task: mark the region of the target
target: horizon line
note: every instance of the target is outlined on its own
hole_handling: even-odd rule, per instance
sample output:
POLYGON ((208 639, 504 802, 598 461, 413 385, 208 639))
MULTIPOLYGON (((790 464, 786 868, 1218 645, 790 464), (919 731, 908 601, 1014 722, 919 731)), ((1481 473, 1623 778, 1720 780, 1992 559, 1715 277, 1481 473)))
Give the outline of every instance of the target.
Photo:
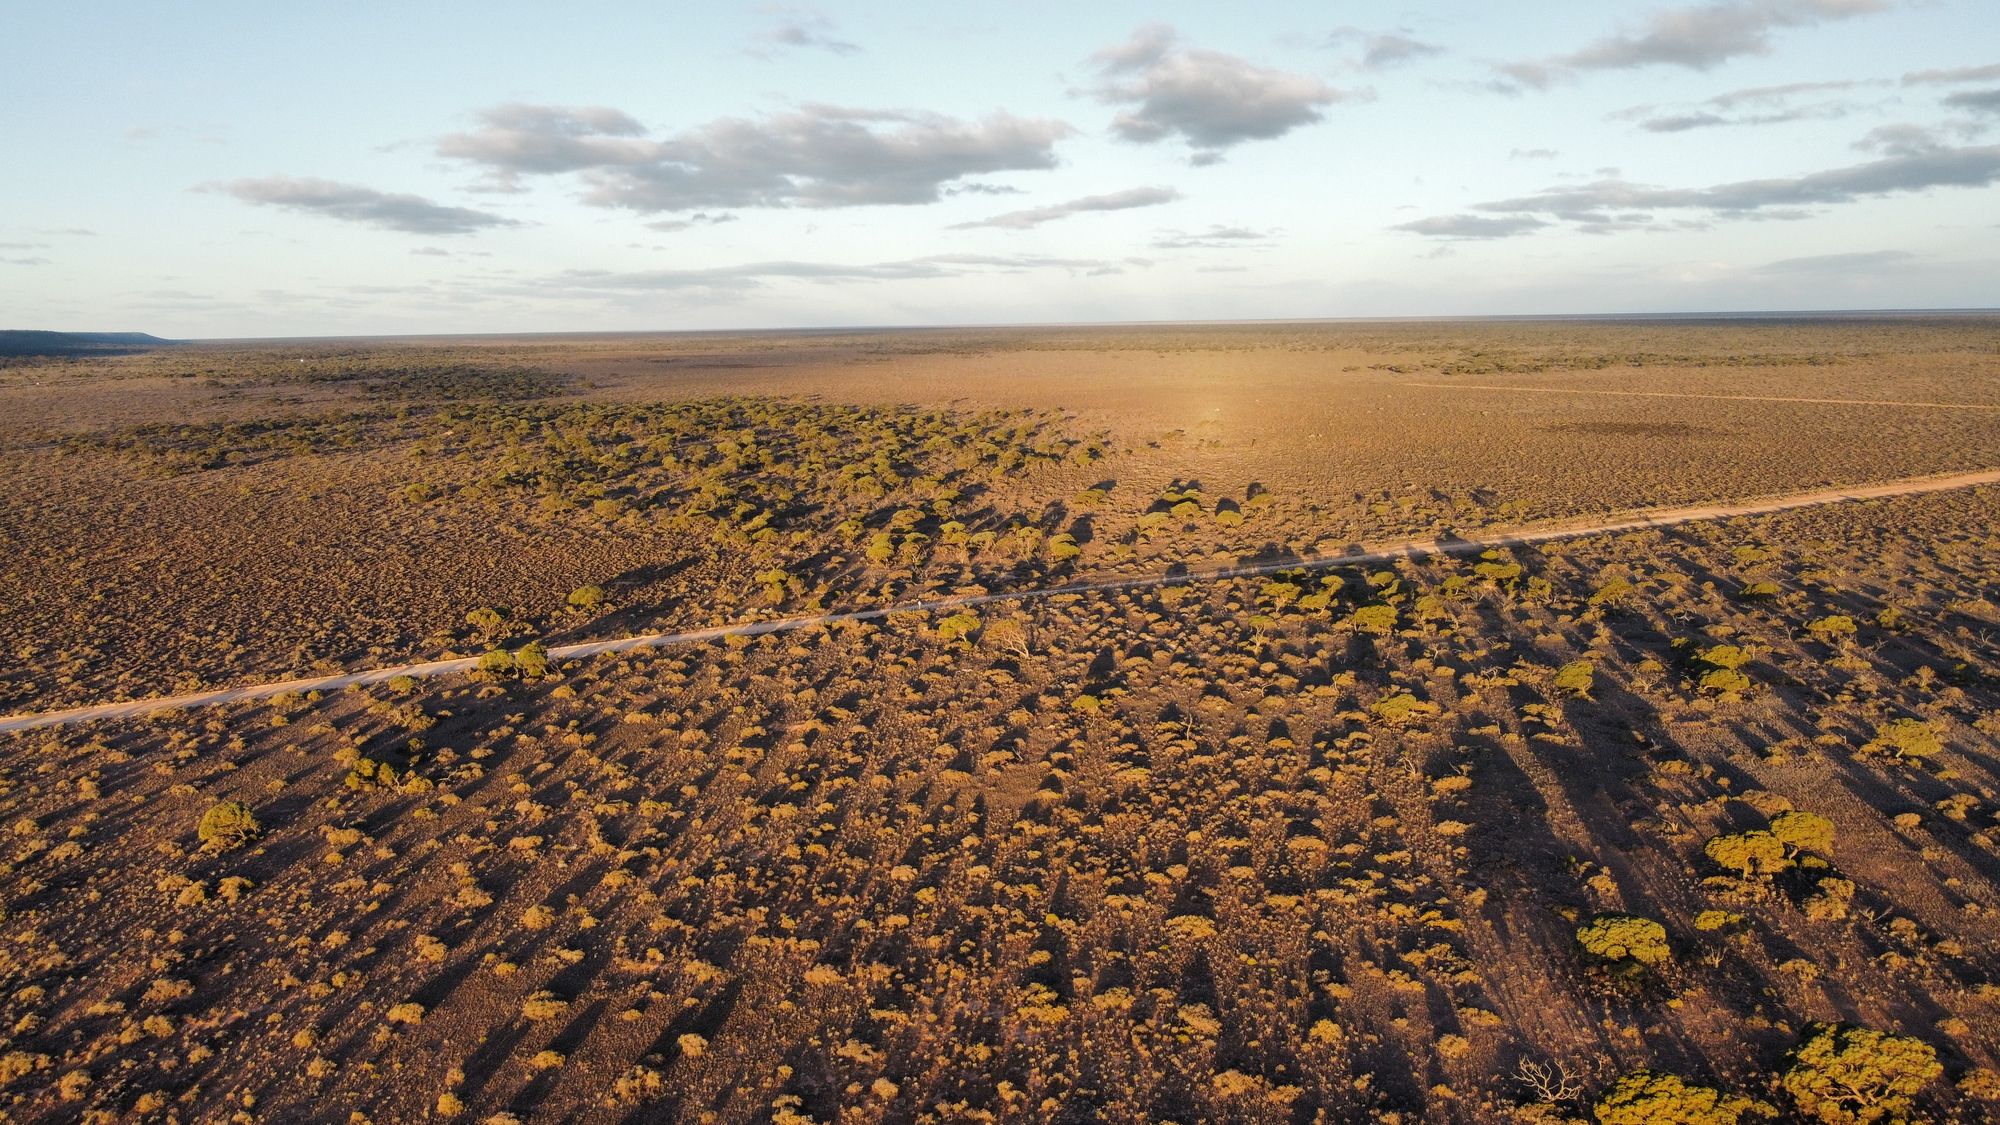
MULTIPOLYGON (((2000 306, 1953 306, 1930 308, 1830 308, 1648 312, 1492 313, 1256 318, 1017 321, 805 325, 746 328, 535 330, 507 332, 460 331, 197 337, 154 337, 170 344, 268 343, 361 340, 582 338, 668 336, 825 335, 933 331, 1368 324, 1602 321, 1661 321, 1817 319, 1873 319, 2000 316, 2000 306)), ((72 335, 110 335, 112 330, 0 329, 13 332, 53 332, 72 335)), ((120 334, 153 335, 143 330, 116 330, 120 334)))

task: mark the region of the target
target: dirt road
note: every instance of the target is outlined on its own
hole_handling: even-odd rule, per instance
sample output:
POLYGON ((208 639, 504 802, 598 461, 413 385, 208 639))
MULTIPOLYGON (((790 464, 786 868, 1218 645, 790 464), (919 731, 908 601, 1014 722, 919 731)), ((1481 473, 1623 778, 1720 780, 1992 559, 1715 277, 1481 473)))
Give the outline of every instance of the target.
MULTIPOLYGON (((1890 498, 2000 484, 2000 469, 1811 491, 1742 502, 1641 511, 1600 521, 1549 524, 1466 539, 1413 539, 1358 546, 1345 553, 1286 558, 1252 564, 1191 568, 1169 572, 1083 580, 1058 586, 959 596, 837 613, 735 623, 676 633, 650 634, 550 647, 553 660, 570 661, 603 654, 708 642, 730 636, 756 636, 853 621, 875 620, 903 612, 944 612, 993 604, 1038 600, 1059 595, 1151 587, 1266 575, 1289 570, 1379 564, 1410 556, 1475 554, 1493 548, 1530 545, 1578 537, 1772 513, 1828 504, 1890 498)), ((0 718, 0 733, 136 717, 160 710, 183 709, 253 700, 291 692, 330 691, 383 682, 397 676, 425 678, 473 670, 476 656, 138 700, 0 718)))

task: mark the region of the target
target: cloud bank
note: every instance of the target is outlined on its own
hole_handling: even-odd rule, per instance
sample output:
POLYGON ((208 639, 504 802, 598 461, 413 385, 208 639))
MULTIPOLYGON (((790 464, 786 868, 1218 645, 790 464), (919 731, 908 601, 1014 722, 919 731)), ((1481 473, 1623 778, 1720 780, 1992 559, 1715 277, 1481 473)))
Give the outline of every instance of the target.
POLYGON ((1253 248, 1268 245, 1268 241, 1276 232, 1244 227, 1217 224, 1202 232, 1169 231, 1164 233, 1151 244, 1155 249, 1168 250, 1253 248))
POLYGON ((1768 54, 1774 32, 1885 11, 1891 7, 1891 0, 1716 0, 1710 3, 1664 9, 1654 13, 1640 28, 1601 38, 1574 52, 1545 59, 1505 64, 1499 68, 1503 75, 1521 86, 1542 89, 1584 71, 1617 70, 1657 66, 1676 66, 1704 72, 1740 56, 1768 54))
POLYGON ((1656 106, 1639 106, 1613 116, 1636 120, 1639 128, 1655 133, 1676 133, 1705 128, 1780 124, 1805 120, 1828 120, 1847 117, 1866 104, 1849 97, 1828 97, 1881 83, 1854 80, 1814 81, 1728 91, 1681 109, 1662 109, 1656 106))
POLYGON ((568 270, 536 286, 537 293, 568 291, 572 294, 681 291, 738 292, 760 288, 772 281, 793 280, 828 282, 937 280, 974 275, 1056 269, 1089 275, 1121 272, 1125 265, 1145 265, 1144 260, 1128 259, 1123 262, 1028 255, 940 254, 908 259, 852 264, 784 260, 757 262, 707 268, 636 271, 568 270))
POLYGON ((478 210, 442 205, 415 194, 387 193, 363 186, 315 178, 277 176, 245 179, 205 186, 202 190, 214 190, 249 203, 326 217, 384 229, 429 235, 468 234, 487 229, 519 226, 516 221, 478 210))
POLYGON ((1446 238, 1496 238, 1524 234, 1562 222, 1592 233, 1644 227, 1657 221, 1656 212, 1705 212, 1709 218, 1803 217, 1805 208, 1943 187, 1984 188, 2000 182, 2000 145, 1951 147, 1940 142, 1934 133, 1912 126, 1891 126, 1873 131, 1856 146, 1884 153, 1879 159, 1795 177, 1746 180, 1698 188, 1662 188, 1611 178, 1580 185, 1555 186, 1530 195, 1474 204, 1473 215, 1438 216, 1398 225, 1395 229, 1446 238))
POLYGON ((1904 85, 1953 84, 2000 79, 2000 63, 1980 66, 1924 70, 1906 73, 1901 80, 1904 85))
POLYGON ((975 175, 1055 167, 1054 144, 1074 131, 1065 123, 998 112, 974 123, 928 112, 813 105, 760 118, 725 117, 657 140, 625 113, 605 108, 508 104, 481 112, 479 128, 439 138, 438 155, 480 167, 494 186, 516 188, 525 177, 579 173, 586 204, 651 213, 724 208, 818 208, 935 202, 953 182, 975 175))
POLYGON ((1052 205, 1009 212, 979 220, 955 224, 949 229, 967 229, 985 227, 1009 229, 1026 229, 1081 213, 1123 210, 1164 204, 1184 198, 1179 191, 1168 187, 1139 187, 1116 192, 1083 197, 1052 205))

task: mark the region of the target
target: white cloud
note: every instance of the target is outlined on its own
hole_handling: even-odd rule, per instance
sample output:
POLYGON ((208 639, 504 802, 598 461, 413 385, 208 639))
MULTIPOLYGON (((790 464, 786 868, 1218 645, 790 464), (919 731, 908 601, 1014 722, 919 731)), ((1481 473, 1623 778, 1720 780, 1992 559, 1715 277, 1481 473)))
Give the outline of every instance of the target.
POLYGON ((954 224, 952 229, 991 227, 1010 229, 1025 229, 1082 213, 1123 210, 1158 205, 1182 199, 1180 191, 1166 187, 1138 187, 1110 193, 1083 197, 1047 206, 1013 211, 974 221, 954 224))
POLYGON ((1274 138, 1323 118, 1323 107, 1357 95, 1336 89, 1316 77, 1268 68, 1231 54, 1181 46, 1172 27, 1154 25, 1138 29, 1128 42, 1100 51, 1092 58, 1102 81, 1091 91, 1105 104, 1129 106, 1115 116, 1111 127, 1121 138, 1138 143, 1152 143, 1176 137, 1189 144, 1196 164, 1218 161, 1224 150, 1247 141, 1274 138))
POLYGON ((720 208, 833 207, 934 202, 953 182, 982 173, 1053 168, 1055 143, 1074 131, 1063 122, 997 113, 975 122, 920 111, 859 109, 816 104, 761 118, 724 118, 654 140, 632 118, 614 109, 514 105, 483 111, 481 129, 440 138, 438 154, 480 166, 498 183, 511 186, 525 176, 580 172, 589 204, 653 213, 720 208))
POLYGON ((433 235, 465 234, 492 228, 519 226, 516 221, 478 210, 442 205, 415 194, 388 193, 363 186, 315 178, 277 176, 206 185, 201 190, 217 191, 247 202, 392 230, 433 235))

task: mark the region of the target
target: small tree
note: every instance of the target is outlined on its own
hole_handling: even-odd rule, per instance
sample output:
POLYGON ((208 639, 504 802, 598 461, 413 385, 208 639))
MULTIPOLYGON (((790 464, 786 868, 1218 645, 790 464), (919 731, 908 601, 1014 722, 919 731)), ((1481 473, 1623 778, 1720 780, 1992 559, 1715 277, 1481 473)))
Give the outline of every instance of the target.
POLYGON ((1794 859, 1807 852, 1822 856, 1832 854, 1834 839, 1834 824, 1829 818, 1813 813, 1801 811, 1786 811, 1772 818, 1769 831, 1786 849, 1788 854, 1794 859))
POLYGON ((1746 878, 1778 873, 1791 867, 1794 861, 1787 855, 1785 844, 1769 831, 1752 830, 1723 835, 1710 839, 1704 846, 1705 855, 1720 866, 1740 873, 1746 878))
POLYGON ((513 668, 523 679, 540 679, 548 674, 550 667, 550 659, 546 647, 538 640, 524 646, 513 654, 513 668))
POLYGON ((1589 605, 1598 608, 1614 608, 1626 606, 1632 601, 1636 593, 1636 588, 1630 580, 1622 576, 1613 576, 1588 598, 1589 605))
POLYGON ((1623 913, 1605 913, 1596 916, 1576 930, 1577 941, 1586 952, 1613 964, 1627 963, 1645 966, 1661 965, 1672 957, 1666 931, 1659 922, 1640 916, 1623 913))
POLYGON ((198 838, 205 847, 216 850, 231 849, 255 838, 261 833, 261 826, 248 806, 236 800, 225 800, 212 805, 200 819, 197 829, 198 838))
POLYGON ((1564 665, 1557 673, 1554 679, 1554 686, 1562 692, 1585 699, 1590 699, 1594 684, 1594 664, 1590 660, 1582 659, 1564 665))
POLYGON ((1393 632, 1398 623, 1398 612, 1394 606, 1383 604, 1360 606, 1347 618, 1347 623, 1359 631, 1379 636, 1385 636, 1393 632))
POLYGON ((1943 1072, 1932 1047, 1914 1037, 1878 1031, 1850 1024, 1833 1025, 1821 1023, 1808 1027, 1805 1039, 1793 1050, 1781 1083, 1803 1112, 1831 1125, 1904 1121, 1917 1092, 1943 1072))
POLYGON ((981 621, 978 615, 968 610, 962 610, 938 621, 936 625, 936 632, 940 639, 947 642, 960 641, 970 642, 970 637, 980 629, 981 621))
POLYGON ((480 607, 469 612, 465 619, 467 624, 483 635, 489 636, 498 632, 506 620, 506 616, 501 610, 491 607, 480 607))
POLYGON ((1032 655, 1031 648, 1033 641, 1031 629, 1024 620, 1014 617, 995 619, 985 624, 979 633, 982 643, 1012 654, 1024 660, 1032 655))
POLYGON ((1487 552, 1480 557, 1486 560, 1474 565, 1474 572, 1494 585, 1506 590, 1511 591, 1518 585, 1523 574, 1523 568, 1518 562, 1504 561, 1494 552, 1487 552))
POLYGON ((1744 1096, 1726 1094, 1715 1088, 1688 1082, 1674 1075, 1642 1070, 1621 1077, 1598 1099, 1593 1108, 1599 1125, 1736 1125, 1740 1117, 1754 1108, 1769 1109, 1744 1096))

